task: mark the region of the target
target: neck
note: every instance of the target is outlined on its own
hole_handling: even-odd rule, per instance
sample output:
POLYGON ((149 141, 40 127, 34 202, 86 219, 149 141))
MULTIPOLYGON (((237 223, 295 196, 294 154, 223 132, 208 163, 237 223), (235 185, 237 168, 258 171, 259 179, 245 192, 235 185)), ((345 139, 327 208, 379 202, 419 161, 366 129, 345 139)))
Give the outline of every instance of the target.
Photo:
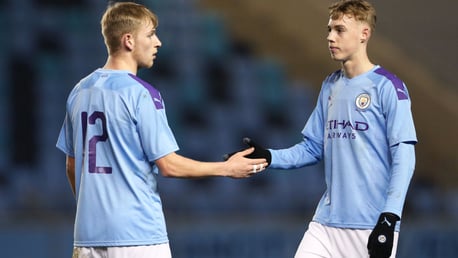
POLYGON ((342 68, 346 77, 351 78, 352 78, 367 72, 373 68, 374 66, 375 65, 368 60, 366 62, 362 62, 356 63, 351 61, 347 61, 342 63, 342 68))
POLYGON ((346 60, 342 61, 342 68, 344 72, 346 77, 351 78, 355 77, 366 72, 370 70, 374 67, 374 65, 369 59, 366 51, 366 47, 364 46, 361 50, 354 54, 353 56, 346 60))
POLYGON ((107 60, 104 66, 103 67, 104 69, 119 70, 126 70, 131 72, 132 74, 136 75, 138 69, 135 63, 128 60, 131 60, 118 55, 109 55, 107 60))

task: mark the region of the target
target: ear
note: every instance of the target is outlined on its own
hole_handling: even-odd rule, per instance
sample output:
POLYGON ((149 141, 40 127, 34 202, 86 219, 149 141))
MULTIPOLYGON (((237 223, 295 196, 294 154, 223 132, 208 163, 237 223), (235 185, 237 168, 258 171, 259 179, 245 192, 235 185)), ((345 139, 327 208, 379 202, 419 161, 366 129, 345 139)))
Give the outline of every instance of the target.
POLYGON ((369 27, 367 26, 363 26, 362 28, 360 42, 363 43, 364 43, 368 41, 371 35, 371 31, 369 27))
POLYGON ((133 35, 129 33, 127 33, 122 36, 121 41, 123 46, 130 51, 132 51, 135 45, 135 41, 133 35))

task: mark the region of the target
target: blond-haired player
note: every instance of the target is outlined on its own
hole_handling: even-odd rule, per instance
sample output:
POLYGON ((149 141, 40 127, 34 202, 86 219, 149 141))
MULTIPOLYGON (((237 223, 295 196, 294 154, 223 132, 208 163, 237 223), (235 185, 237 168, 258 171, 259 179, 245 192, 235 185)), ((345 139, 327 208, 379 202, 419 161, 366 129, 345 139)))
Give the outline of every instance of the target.
POLYGON ((101 21, 102 31, 108 51, 108 59, 105 65, 81 80, 71 92, 67 100, 66 115, 56 146, 67 155, 67 175, 77 202, 74 236, 74 258, 96 258, 100 257, 117 258, 170 258, 171 254, 161 200, 158 191, 156 178, 160 172, 163 176, 178 177, 225 176, 236 178, 244 178, 262 170, 267 164, 264 159, 250 159, 243 157, 254 151, 249 149, 236 154, 226 162, 202 162, 186 158, 176 153, 178 146, 167 121, 164 102, 159 91, 136 75, 139 68, 148 68, 152 67, 161 43, 156 33, 158 22, 156 15, 142 5, 130 2, 120 2, 109 6, 101 21))
POLYGON ((314 216, 296 252, 295 258, 310 258, 361 257, 382 258, 395 257, 400 221, 407 191, 415 167, 415 155, 414 146, 417 141, 411 110, 410 98, 405 84, 392 73, 379 65, 372 63, 367 54, 367 46, 376 25, 376 12, 371 4, 364 0, 348 0, 337 2, 330 6, 330 15, 327 40, 331 58, 341 63, 341 68, 327 77, 323 82, 316 106, 302 131, 303 141, 287 149, 265 149, 251 141, 245 141, 255 149, 253 157, 265 157, 272 168, 288 169, 311 165, 324 160, 325 179, 327 188, 319 203, 314 216))

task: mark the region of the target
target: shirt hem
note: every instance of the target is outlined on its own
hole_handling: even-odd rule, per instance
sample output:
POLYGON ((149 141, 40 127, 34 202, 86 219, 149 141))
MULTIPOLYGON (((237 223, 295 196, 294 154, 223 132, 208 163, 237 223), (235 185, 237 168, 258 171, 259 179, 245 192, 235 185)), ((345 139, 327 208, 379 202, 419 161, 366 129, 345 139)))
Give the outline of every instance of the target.
POLYGON ((77 247, 110 247, 131 246, 141 246, 154 245, 170 243, 168 239, 163 239, 165 240, 161 240, 129 241, 110 241, 90 242, 74 242, 74 246, 77 247))

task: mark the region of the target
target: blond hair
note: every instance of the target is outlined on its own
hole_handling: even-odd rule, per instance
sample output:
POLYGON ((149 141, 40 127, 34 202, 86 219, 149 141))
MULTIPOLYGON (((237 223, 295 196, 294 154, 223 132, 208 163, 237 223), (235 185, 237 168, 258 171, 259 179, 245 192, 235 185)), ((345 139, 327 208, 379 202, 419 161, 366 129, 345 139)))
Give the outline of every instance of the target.
POLYGON ((370 26, 372 32, 374 31, 376 26, 376 13, 375 9, 368 1, 364 0, 343 0, 330 5, 329 10, 330 18, 334 20, 338 19, 344 15, 348 15, 354 17, 358 21, 366 23, 370 26))
POLYGON ((158 19, 156 15, 143 5, 131 2, 117 2, 109 5, 101 20, 101 24, 102 34, 109 54, 112 54, 119 50, 121 46, 121 39, 124 34, 129 33, 135 34, 142 23, 151 21, 155 29, 158 24, 158 19))

